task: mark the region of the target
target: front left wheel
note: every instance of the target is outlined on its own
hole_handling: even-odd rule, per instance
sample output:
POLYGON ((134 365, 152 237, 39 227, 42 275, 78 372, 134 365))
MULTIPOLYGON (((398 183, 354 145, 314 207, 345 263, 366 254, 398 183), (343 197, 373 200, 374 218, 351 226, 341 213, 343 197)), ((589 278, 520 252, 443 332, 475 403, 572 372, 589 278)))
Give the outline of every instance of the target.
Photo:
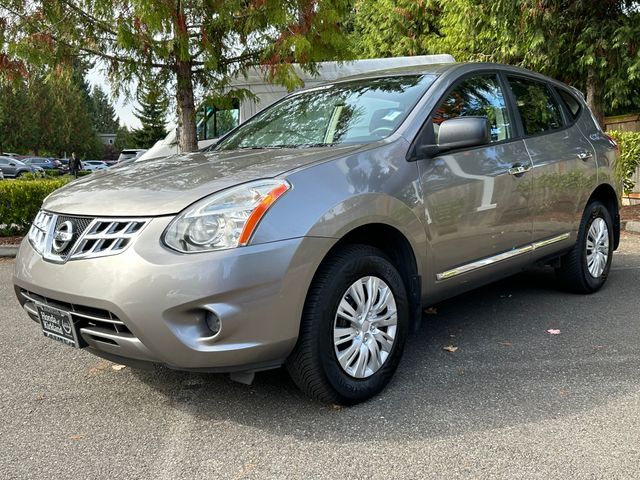
POLYGON ((294 350, 287 361, 287 369, 297 386, 310 396, 323 402, 349 405, 365 401, 378 393, 387 385, 396 369, 401 357, 408 330, 408 302, 403 280, 395 267, 379 249, 363 245, 349 245, 332 254, 321 266, 312 283, 305 304, 298 341, 294 350))

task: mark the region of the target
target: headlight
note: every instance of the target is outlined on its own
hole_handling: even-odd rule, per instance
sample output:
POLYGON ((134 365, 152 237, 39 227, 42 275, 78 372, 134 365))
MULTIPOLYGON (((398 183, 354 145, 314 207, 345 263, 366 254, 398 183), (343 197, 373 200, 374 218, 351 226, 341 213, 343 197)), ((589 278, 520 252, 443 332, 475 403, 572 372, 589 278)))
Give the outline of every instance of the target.
POLYGON ((182 253, 192 253, 233 248, 247 244, 260 220, 278 198, 291 188, 290 184, 284 180, 274 179, 266 179, 247 183, 216 193, 197 202, 178 215, 169 225, 163 235, 163 241, 169 247, 182 253))

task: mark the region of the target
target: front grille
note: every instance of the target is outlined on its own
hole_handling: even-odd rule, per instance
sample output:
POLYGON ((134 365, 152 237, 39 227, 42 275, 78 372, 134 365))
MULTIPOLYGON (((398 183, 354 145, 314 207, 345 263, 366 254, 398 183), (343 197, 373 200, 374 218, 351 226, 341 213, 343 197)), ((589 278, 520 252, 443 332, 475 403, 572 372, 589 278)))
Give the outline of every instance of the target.
POLYGON ((40 210, 29 232, 28 238, 35 249, 47 260, 58 263, 63 263, 70 260, 99 257, 119 254, 132 244, 137 236, 149 222, 149 218, 104 218, 80 217, 54 214, 40 210))
POLYGON ((38 313, 36 307, 37 303, 44 304, 57 309, 70 313, 74 323, 79 330, 84 328, 97 329, 106 333, 133 338, 133 334, 117 316, 107 310, 65 302, 42 296, 30 291, 24 289, 20 289, 20 293, 26 301, 23 307, 30 315, 34 320, 38 321, 38 313))
POLYGON ((84 258, 90 256, 102 256, 110 254, 118 253, 126 248, 133 239, 145 225, 146 220, 108 220, 96 219, 91 225, 87 232, 77 244, 72 255, 73 258, 84 258))

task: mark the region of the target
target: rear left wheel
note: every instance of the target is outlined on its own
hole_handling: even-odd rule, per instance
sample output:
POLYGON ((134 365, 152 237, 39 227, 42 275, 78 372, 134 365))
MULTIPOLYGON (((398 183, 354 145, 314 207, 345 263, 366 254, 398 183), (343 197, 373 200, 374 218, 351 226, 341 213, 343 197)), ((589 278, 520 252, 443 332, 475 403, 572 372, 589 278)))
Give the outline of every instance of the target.
POLYGON ((393 375, 401 357, 408 329, 408 303, 403 281, 397 270, 379 249, 363 245, 349 245, 331 255, 321 266, 312 283, 305 305, 298 342, 287 362, 289 373, 297 385, 311 397, 328 403, 355 404, 371 398, 385 387, 393 375))
POLYGON ((611 216, 605 205, 598 201, 591 201, 586 208, 580 226, 576 243, 572 250, 562 257, 560 266, 556 271, 559 278, 567 290, 577 293, 592 293, 600 289, 604 284, 608 276, 612 261, 614 240, 611 216))

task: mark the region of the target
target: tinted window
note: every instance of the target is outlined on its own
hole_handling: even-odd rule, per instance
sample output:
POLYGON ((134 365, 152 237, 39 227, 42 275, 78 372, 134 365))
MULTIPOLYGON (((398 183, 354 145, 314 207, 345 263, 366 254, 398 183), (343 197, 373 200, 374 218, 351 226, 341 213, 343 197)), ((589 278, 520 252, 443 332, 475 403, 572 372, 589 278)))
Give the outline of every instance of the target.
POLYGON ((560 109, 548 87, 543 83, 527 79, 510 77, 509 80, 522 121, 524 130, 526 135, 534 135, 563 127, 563 123, 560 109))
POLYGON ((489 121, 491 128, 491 141, 495 142, 504 140, 512 137, 512 133, 503 92, 495 75, 480 75, 463 81, 451 91, 436 110, 432 118, 436 140, 440 123, 448 119, 463 116, 475 116, 486 117, 489 121))
POLYGON ((566 90, 558 89, 558 92, 563 102, 571 116, 574 120, 578 115, 580 111, 580 104, 576 98, 568 92, 566 90))

